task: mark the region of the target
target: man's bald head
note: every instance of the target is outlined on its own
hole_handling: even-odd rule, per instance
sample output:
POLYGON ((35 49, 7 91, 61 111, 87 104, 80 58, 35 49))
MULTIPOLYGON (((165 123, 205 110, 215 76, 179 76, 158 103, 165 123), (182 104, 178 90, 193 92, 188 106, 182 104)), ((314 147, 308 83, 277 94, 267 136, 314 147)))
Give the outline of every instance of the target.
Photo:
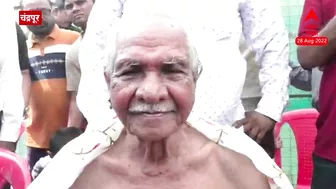
POLYGON ((48 0, 23 0, 23 9, 26 10, 40 10, 42 13, 42 25, 31 25, 27 26, 28 30, 32 32, 34 34, 34 38, 39 39, 43 39, 50 34, 53 30, 55 26, 56 22, 55 18, 51 13, 52 5, 50 1, 48 0))
POLYGON ((182 26, 177 22, 169 17, 164 15, 160 15, 152 15, 138 16, 134 19, 133 17, 129 18, 126 17, 121 20, 118 31, 117 40, 119 42, 125 39, 129 39, 140 36, 144 37, 153 38, 165 36, 165 34, 173 35, 183 40, 187 40, 186 32, 182 26))
POLYGON ((196 51, 189 41, 187 32, 181 24, 172 18, 165 15, 156 14, 154 15, 146 15, 134 17, 123 17, 118 24, 118 29, 113 37, 113 41, 110 42, 109 45, 113 44, 113 52, 109 58, 109 64, 107 67, 107 71, 112 74, 114 71, 114 65, 118 58, 118 50, 122 49, 130 45, 135 45, 138 43, 146 43, 147 48, 152 46, 150 45, 157 45, 161 43, 163 46, 165 42, 173 43, 177 46, 181 47, 181 49, 187 49, 187 54, 186 59, 191 65, 192 71, 194 75, 195 79, 197 79, 200 73, 201 69, 201 65, 198 58, 196 51))

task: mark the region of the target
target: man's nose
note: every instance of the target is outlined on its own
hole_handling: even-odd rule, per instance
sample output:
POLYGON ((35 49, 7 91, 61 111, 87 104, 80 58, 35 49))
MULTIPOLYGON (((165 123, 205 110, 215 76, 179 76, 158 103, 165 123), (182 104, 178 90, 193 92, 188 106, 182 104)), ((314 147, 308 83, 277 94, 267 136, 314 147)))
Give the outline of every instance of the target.
POLYGON ((168 95, 167 87, 161 81, 160 76, 154 73, 152 73, 147 75, 138 88, 136 92, 136 98, 141 101, 143 102, 150 103, 157 103, 163 101, 167 99, 168 95))
POLYGON ((80 5, 74 4, 72 10, 73 13, 75 13, 79 11, 81 7, 80 5))

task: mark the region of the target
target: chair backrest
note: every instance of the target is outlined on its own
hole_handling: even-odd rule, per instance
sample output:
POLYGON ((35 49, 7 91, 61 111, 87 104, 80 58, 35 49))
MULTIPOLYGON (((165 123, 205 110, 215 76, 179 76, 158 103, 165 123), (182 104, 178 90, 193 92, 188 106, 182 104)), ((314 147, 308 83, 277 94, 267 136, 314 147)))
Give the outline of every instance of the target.
MULTIPOLYGON (((301 109, 303 110, 298 110, 287 112, 283 114, 281 122, 277 123, 274 132, 275 136, 279 136, 281 128, 285 123, 288 123, 293 131, 296 141, 297 145, 298 169, 298 176, 297 185, 310 185, 311 183, 313 168, 312 158, 312 154, 315 144, 315 139, 317 132, 316 128, 315 123, 319 114, 315 109, 301 109)), ((281 150, 277 150, 275 156, 275 160, 277 164, 281 167, 281 150)))
POLYGON ((21 137, 25 131, 26 130, 26 126, 25 122, 22 122, 19 133, 19 137, 21 137))
POLYGON ((31 178, 29 170, 28 162, 23 159, 18 155, 12 152, 8 151, 4 149, 0 149, 0 188, 2 188, 5 182, 5 180, 9 182, 12 185, 13 189, 26 189, 31 182, 31 178))

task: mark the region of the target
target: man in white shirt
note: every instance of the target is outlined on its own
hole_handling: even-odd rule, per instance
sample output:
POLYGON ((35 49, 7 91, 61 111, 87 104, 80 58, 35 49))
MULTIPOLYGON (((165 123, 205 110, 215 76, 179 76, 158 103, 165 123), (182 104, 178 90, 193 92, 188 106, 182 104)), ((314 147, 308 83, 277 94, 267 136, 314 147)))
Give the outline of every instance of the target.
POLYGON ((277 1, 259 0, 222 1, 218 0, 210 1, 196 1, 183 0, 167 1, 145 0, 140 1, 136 0, 97 0, 93 8, 88 23, 88 27, 82 45, 79 57, 82 70, 82 78, 79 88, 78 99, 79 107, 91 125, 96 126, 112 123, 108 116, 101 115, 111 115, 107 101, 107 87, 104 81, 102 73, 107 62, 111 60, 106 50, 108 34, 113 31, 119 17, 153 11, 166 13, 179 18, 180 22, 193 30, 192 38, 204 67, 203 73, 197 84, 197 95, 194 110, 195 114, 199 114, 223 125, 234 125, 238 127, 244 126, 244 130, 254 139, 260 142, 266 133, 273 129, 275 122, 280 120, 281 115, 288 100, 288 91, 290 67, 288 65, 288 36, 280 10, 280 5, 277 1), (259 77, 263 96, 256 110, 246 115, 240 99, 245 78, 246 70, 246 62, 239 52, 239 41, 242 32, 248 44, 256 53, 256 60, 260 68, 259 77), (106 120, 100 119, 106 116, 106 120))
POLYGON ((15 151, 16 145, 16 141, 18 140, 23 114, 24 104, 22 92, 22 77, 19 65, 18 50, 17 35, 13 7, 11 3, 4 3, 1 7, 0 16, 1 28, 0 39, 4 44, 0 46, 0 109, 1 115, 0 126, 0 148, 5 148, 12 151, 15 151))

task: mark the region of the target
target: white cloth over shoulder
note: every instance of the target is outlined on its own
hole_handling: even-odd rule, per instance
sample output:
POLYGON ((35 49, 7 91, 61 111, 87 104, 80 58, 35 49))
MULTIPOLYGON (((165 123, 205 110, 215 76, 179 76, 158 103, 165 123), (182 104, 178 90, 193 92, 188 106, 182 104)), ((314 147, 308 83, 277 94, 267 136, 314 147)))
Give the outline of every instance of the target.
MULTIPOLYGON (((78 177, 86 166, 96 158, 107 150, 119 136, 123 128, 123 126, 117 117, 118 116, 114 116, 112 126, 104 128, 100 130, 89 130, 77 138, 67 144, 53 159, 32 184, 27 189, 42 189, 46 188, 51 189, 69 189, 74 182, 78 177), (66 166, 67 171, 64 171, 66 166)), ((250 158, 258 170, 274 180, 277 185, 282 189, 293 189, 293 187, 285 174, 259 145, 247 136, 246 134, 228 126, 222 126, 208 120, 194 116, 190 116, 187 121, 189 125, 190 125, 206 135, 206 136, 220 145, 226 147, 243 154, 250 158)))

